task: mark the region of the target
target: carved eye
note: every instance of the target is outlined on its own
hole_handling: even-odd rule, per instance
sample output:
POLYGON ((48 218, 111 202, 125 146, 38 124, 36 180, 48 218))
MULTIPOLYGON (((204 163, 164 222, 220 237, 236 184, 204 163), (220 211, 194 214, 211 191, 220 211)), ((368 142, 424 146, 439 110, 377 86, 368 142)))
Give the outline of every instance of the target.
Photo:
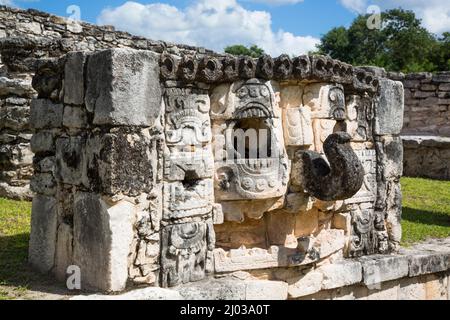
POLYGON ((335 102, 337 99, 336 93, 335 92, 331 92, 329 97, 330 99, 330 101, 335 102))
POLYGON ((243 87, 239 89, 237 93, 237 96, 240 98, 244 98, 248 93, 248 92, 247 88, 243 87))
POLYGON ((261 96, 266 97, 270 96, 269 95, 269 91, 266 87, 262 87, 260 91, 261 96))

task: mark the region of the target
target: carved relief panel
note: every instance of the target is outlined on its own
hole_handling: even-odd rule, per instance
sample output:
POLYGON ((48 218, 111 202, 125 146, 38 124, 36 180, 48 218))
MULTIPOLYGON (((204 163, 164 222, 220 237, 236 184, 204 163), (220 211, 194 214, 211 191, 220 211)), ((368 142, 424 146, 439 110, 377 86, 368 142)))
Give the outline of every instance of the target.
POLYGON ((214 249, 215 237, 212 221, 213 205, 214 201, 213 190, 214 159, 211 146, 212 138, 210 113, 210 101, 208 91, 188 87, 186 88, 166 88, 165 97, 165 121, 166 147, 164 166, 164 175, 165 179, 163 196, 164 200, 161 239, 161 286, 166 287, 203 279, 207 272, 212 271, 212 250, 214 249))
POLYGON ((236 83, 228 87, 218 87, 212 94, 213 99, 212 106, 213 129, 215 136, 215 195, 217 201, 232 200, 259 199, 266 199, 283 196, 286 191, 289 173, 289 165, 284 145, 283 131, 277 99, 269 82, 262 81, 255 79, 251 79, 245 82, 236 83), (224 144, 219 146, 219 141, 224 144))

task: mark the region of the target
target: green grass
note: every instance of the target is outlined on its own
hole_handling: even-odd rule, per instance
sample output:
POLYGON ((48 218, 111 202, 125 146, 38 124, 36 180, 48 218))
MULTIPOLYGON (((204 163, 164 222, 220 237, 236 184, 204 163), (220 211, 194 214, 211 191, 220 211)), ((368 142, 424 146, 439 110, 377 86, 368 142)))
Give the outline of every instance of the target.
POLYGON ((428 238, 439 238, 450 237, 450 181, 440 181, 416 178, 402 178, 403 203, 402 224, 403 229, 402 240, 403 244, 407 245, 424 240, 428 238))
MULTIPOLYGON (((27 265, 28 246, 30 227, 31 203, 0 199, 0 300, 19 298, 25 295, 30 283, 42 281, 42 277, 31 270, 27 265)), ((403 200, 403 245, 409 245, 430 238, 437 238, 450 237, 450 181, 437 181, 414 178, 402 178, 403 200)))
POLYGON ((15 289, 11 290, 0 289, 0 300, 4 299, 8 299, 12 297, 20 297, 25 290, 29 282, 33 276, 26 263, 27 259, 28 246, 30 227, 31 203, 27 202, 12 201, 0 198, 0 286, 11 286, 15 289))

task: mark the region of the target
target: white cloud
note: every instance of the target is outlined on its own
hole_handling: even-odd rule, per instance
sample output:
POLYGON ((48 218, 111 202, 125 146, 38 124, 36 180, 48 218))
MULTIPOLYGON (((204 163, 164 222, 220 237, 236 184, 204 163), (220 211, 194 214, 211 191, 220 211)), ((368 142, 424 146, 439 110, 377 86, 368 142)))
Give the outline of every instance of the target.
POLYGON ((351 10, 360 13, 365 13, 369 5, 378 5, 382 10, 400 7, 404 9, 413 10, 416 14, 418 18, 422 19, 423 25, 426 28, 430 31, 438 34, 446 31, 450 31, 450 2, 446 0, 371 0, 373 1, 366 0, 340 0, 342 5, 351 10))
POLYGON ((279 5, 286 5, 295 4, 305 1, 303 0, 246 0, 249 1, 259 3, 263 3, 265 4, 278 6, 279 5))
POLYGON ((268 53, 274 56, 285 53, 298 55, 314 49, 319 40, 310 36, 303 37, 281 30, 272 30, 271 14, 264 11, 255 11, 247 10, 238 4, 236 0, 197 0, 185 9, 179 9, 173 6, 160 3, 146 4, 130 1, 118 7, 104 9, 98 19, 98 24, 116 25, 116 28, 157 40, 201 46, 221 52, 227 45, 240 44, 248 45, 255 44, 262 48, 268 53))
POLYGON ((340 0, 343 6, 349 9, 358 13, 362 13, 365 12, 368 6, 367 1, 365 0, 340 0))
POLYGON ((13 6, 14 6, 14 4, 12 0, 0 0, 0 5, 13 6))

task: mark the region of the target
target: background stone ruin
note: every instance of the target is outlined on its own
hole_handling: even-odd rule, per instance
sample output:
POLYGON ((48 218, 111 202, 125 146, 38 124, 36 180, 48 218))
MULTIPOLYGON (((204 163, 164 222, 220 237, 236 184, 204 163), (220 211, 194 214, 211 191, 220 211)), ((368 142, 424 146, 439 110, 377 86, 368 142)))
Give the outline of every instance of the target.
POLYGON ((438 179, 450 180, 450 72, 441 72, 436 74, 422 73, 403 75, 391 75, 396 79, 400 80, 404 83, 405 89, 405 114, 404 127, 402 131, 402 136, 404 143, 405 152, 404 157, 404 174, 408 176, 417 176, 438 179))

